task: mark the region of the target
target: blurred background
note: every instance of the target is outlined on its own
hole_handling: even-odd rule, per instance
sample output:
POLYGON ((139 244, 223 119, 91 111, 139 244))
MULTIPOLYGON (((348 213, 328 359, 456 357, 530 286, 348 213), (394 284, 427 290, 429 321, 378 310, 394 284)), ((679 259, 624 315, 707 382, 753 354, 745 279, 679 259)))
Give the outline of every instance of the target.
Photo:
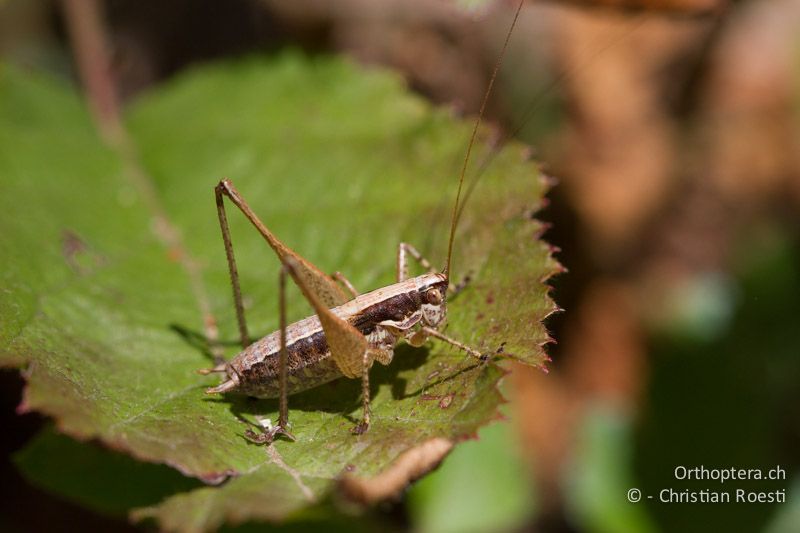
MULTIPOLYGON (((481 432, 481 439, 458 447, 439 470, 411 488, 402 500, 385 504, 361 519, 365 528, 440 531, 800 531, 800 209, 800 0, 576 0, 525 3, 486 112, 500 142, 512 136, 530 144, 534 156, 558 182, 539 217, 552 225, 545 238, 561 250, 557 256, 569 272, 552 280, 554 298, 565 311, 547 320, 552 336, 550 373, 518 366, 506 382, 508 424, 496 424, 481 432), (717 483, 676 481, 673 469, 680 467, 784 468, 786 480, 733 485, 725 489, 786 490, 786 504, 665 504, 654 500, 631 504, 625 495, 633 487, 654 495, 663 488, 719 490, 717 483)), ((0 0, 0 55, 3 61, 68 79, 86 88, 99 121, 189 66, 207 61, 298 48, 309 54, 346 54, 363 63, 391 68, 406 78, 411 89, 468 117, 476 113, 513 15, 515 2, 447 2, 435 0, 228 0, 175 0, 171 2, 0 0), (105 29, 106 45, 85 37, 87 20, 105 29), (92 70, 92 53, 109 58, 107 71, 92 70)), ((27 483, 8 459, 46 423, 35 414, 15 415, 23 384, 16 372, 0 372, 4 456, 0 505, 4 523, 16 529, 134 529, 122 519, 98 515, 27 483)))

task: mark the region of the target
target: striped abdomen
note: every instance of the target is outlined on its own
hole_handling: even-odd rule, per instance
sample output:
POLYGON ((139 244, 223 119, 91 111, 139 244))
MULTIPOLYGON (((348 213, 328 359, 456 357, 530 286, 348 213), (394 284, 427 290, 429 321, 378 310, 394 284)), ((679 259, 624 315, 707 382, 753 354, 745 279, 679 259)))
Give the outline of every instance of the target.
MULTIPOLYGON (((287 375, 288 395, 318 386, 343 376, 332 357, 319 318, 315 315, 290 325, 287 329, 288 370, 287 375)), ((350 322, 356 329, 376 343, 387 340, 378 338, 390 334, 384 331, 377 331, 379 323, 385 321, 407 322, 409 318, 419 320, 421 301, 417 280, 412 279, 359 296, 353 300, 333 309, 334 313, 350 322)), ((279 364, 280 334, 276 331, 249 346, 229 363, 227 372, 230 378, 238 383, 234 390, 240 393, 265 398, 279 397, 279 364)), ((393 345, 395 337, 390 337, 393 345)))

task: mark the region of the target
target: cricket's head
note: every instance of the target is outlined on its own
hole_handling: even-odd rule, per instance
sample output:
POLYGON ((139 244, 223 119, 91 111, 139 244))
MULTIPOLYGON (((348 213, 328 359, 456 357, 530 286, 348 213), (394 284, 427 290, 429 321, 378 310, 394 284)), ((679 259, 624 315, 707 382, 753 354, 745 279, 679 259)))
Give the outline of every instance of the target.
POLYGON ((446 319, 446 299, 448 284, 448 278, 444 273, 433 273, 425 274, 416 278, 417 284, 417 289, 422 301, 421 308, 425 324, 434 328, 438 327, 446 319))

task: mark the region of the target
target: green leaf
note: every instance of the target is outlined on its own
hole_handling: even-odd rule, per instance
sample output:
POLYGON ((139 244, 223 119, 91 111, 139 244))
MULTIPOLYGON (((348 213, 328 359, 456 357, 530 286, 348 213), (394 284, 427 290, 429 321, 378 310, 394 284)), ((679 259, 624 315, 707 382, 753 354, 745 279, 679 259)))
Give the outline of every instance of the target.
MULTIPOLYGON (((501 398, 496 386, 504 372, 494 364, 480 366, 449 347, 433 343, 420 350, 401 345, 391 365, 372 369, 373 425, 367 434, 355 437, 349 431, 360 415, 359 382, 344 379, 290 398, 290 420, 297 442, 280 441, 265 449, 243 440, 244 419, 259 415, 276 418, 277 402, 208 397, 202 391, 217 380, 194 372, 210 365, 203 329, 209 311, 215 317, 230 358, 235 354, 236 325, 211 187, 223 176, 229 176, 274 233, 325 271, 342 270, 361 291, 392 283, 397 242, 412 242, 437 265, 443 264, 457 169, 471 126, 407 94, 397 78, 382 72, 363 72, 346 61, 285 55, 275 59, 223 64, 188 73, 136 103, 126 119, 132 142, 109 149, 97 136, 79 99, 59 84, 0 69, 0 171, 4 192, 0 197, 0 364, 22 366, 28 382, 22 407, 52 415, 61 431, 82 439, 93 438, 142 460, 164 463, 209 483, 227 483, 178 494, 136 516, 156 516, 165 528, 210 529, 226 520, 281 519, 329 496, 342 473, 369 477, 387 468, 400 454, 431 438, 462 439, 493 418, 501 398)), ((455 240, 454 277, 471 273, 474 283, 450 303, 448 334, 489 352, 505 343, 505 354, 533 365, 542 365, 547 334, 540 321, 555 309, 542 282, 559 269, 529 212, 539 207, 545 187, 534 164, 523 162, 521 146, 511 146, 498 153, 465 209, 455 240)), ((229 213, 251 331, 261 336, 277 328, 277 260, 242 216, 229 213)), ((289 291, 291 320, 311 313, 297 290, 289 291)), ((476 162, 490 149, 483 130, 476 148, 476 162)))

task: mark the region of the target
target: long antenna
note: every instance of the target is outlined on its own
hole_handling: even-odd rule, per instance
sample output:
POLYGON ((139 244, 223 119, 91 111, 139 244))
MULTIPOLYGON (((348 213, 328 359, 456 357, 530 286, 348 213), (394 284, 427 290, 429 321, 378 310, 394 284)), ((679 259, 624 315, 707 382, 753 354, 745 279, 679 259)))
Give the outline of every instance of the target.
POLYGON ((460 174, 458 189, 452 212, 451 224, 446 265, 443 272, 449 279, 449 274, 451 267, 451 260, 456 226, 459 210, 459 203, 463 184, 471 153, 483 115, 495 81, 504 57, 513 31, 515 27, 525 0, 520 0, 514 15, 511 25, 507 34, 500 54, 496 62, 486 91, 482 101, 477 119, 473 128, 460 174))
POLYGON ((557 87, 590 64, 598 57, 625 40, 648 20, 647 13, 643 12, 634 19, 636 23, 618 34, 615 38, 606 41, 604 45, 597 47, 593 46, 594 52, 583 59, 571 68, 562 71, 536 93, 522 114, 512 132, 501 136, 497 141, 497 148, 485 156, 479 164, 474 178, 470 183, 460 204, 456 220, 456 228, 467 203, 482 176, 507 140, 518 136, 528 122, 539 109, 544 102, 546 97, 557 87))

